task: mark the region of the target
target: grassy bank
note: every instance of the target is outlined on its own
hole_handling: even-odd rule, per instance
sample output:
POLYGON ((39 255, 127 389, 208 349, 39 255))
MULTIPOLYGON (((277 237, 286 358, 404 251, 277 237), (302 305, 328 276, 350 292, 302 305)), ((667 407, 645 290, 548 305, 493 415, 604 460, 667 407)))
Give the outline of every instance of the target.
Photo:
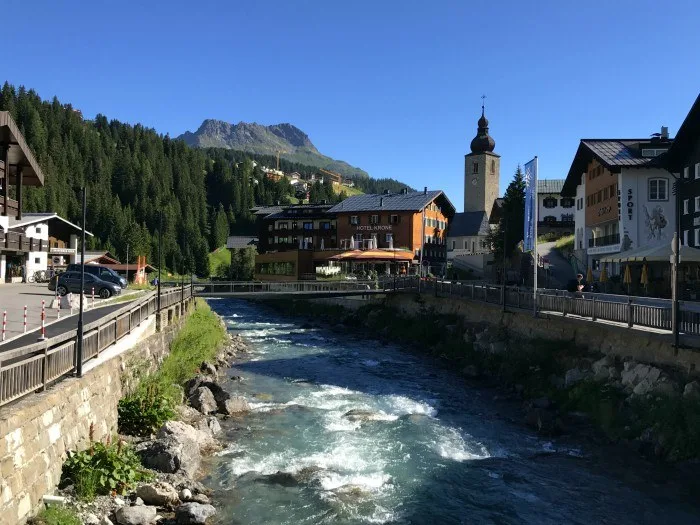
POLYGON ((661 395, 631 396, 618 385, 587 379, 566 388, 562 384, 566 372, 584 362, 590 364, 602 356, 567 343, 544 340, 511 340, 501 327, 466 322, 461 316, 440 314, 424 306, 420 307, 419 322, 381 304, 366 305, 352 313, 341 306, 300 301, 287 301, 270 304, 287 315, 307 316, 316 320, 333 324, 342 323, 354 328, 359 327, 378 338, 400 343, 418 353, 430 355, 443 360, 453 369, 462 370, 469 366, 471 375, 491 378, 510 391, 526 399, 546 399, 554 408, 549 425, 540 430, 555 433, 562 431, 566 424, 556 419, 571 414, 585 413, 590 422, 612 441, 629 443, 644 448, 644 452, 673 461, 700 458, 700 401, 685 398, 679 395, 661 395), (492 340, 507 342, 502 351, 485 351, 474 344, 475 338, 487 330, 492 340))
POLYGON ((174 416, 174 409, 182 400, 182 387, 188 379, 197 374, 202 363, 213 359, 225 340, 226 332, 218 317, 203 300, 197 298, 194 312, 189 316, 171 344, 170 351, 156 372, 141 379, 135 391, 121 400, 119 404, 119 431, 135 435, 146 435, 156 430, 166 421, 174 416))

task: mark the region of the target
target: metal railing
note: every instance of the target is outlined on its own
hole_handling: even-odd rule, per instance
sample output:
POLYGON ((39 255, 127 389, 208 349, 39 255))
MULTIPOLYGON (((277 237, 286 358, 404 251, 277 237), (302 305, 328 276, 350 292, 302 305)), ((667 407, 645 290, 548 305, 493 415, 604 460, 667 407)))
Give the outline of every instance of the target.
POLYGON ((229 282, 221 281, 198 282, 194 284, 194 294, 201 296, 214 296, 220 294, 232 295, 239 294, 243 295, 260 294, 295 294, 332 292, 345 293, 353 292, 362 293, 370 291, 387 291, 413 289, 416 287, 417 281, 415 277, 399 277, 395 278, 383 277, 376 280, 324 280, 284 281, 233 281, 229 282))
MULTIPOLYGON (((537 293, 537 311, 558 313, 564 316, 573 315, 590 319, 595 321, 602 320, 623 323, 629 327, 638 326, 668 331, 672 331, 672 302, 667 299, 662 299, 592 293, 574 294, 561 290, 539 289, 537 293)), ((497 285, 460 281, 423 280, 420 291, 443 297, 455 297, 502 305, 504 300, 507 307, 533 310, 533 289, 526 289, 497 285)), ((683 333, 691 335, 700 335, 700 305, 681 301, 679 305, 679 330, 683 333)))
MULTIPOLYGON (((49 384, 75 371, 77 362, 77 327, 54 337, 19 348, 3 352, 0 345, 0 407, 32 392, 45 389, 49 384)), ((157 292, 151 292, 146 295, 84 326, 82 363, 98 356, 103 351, 123 338, 148 317, 157 311, 157 292)), ((192 297, 192 288, 188 285, 183 288, 170 288, 161 292, 161 310, 192 297)))
POLYGON ((589 247, 600 247, 614 245, 620 243, 620 234, 616 233, 598 237, 592 238, 588 240, 589 247))

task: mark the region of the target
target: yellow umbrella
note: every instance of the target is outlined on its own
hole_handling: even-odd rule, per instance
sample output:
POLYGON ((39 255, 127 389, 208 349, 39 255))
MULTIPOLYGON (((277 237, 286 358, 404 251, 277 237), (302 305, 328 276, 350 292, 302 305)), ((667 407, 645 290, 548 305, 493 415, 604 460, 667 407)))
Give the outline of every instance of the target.
POLYGON ((607 282, 608 279, 607 268, 608 267, 604 266, 599 279, 600 282, 603 283, 607 282))
POLYGON ((591 266, 589 266, 587 271, 586 280, 589 284, 593 282, 593 276, 591 266))
POLYGON ((623 283, 628 285, 631 284, 632 280, 631 276, 631 272, 629 264, 628 264, 625 269, 624 275, 623 278, 623 283))
POLYGON ((641 284, 646 286, 649 283, 648 272, 647 264, 644 264, 642 270, 640 282, 641 284))

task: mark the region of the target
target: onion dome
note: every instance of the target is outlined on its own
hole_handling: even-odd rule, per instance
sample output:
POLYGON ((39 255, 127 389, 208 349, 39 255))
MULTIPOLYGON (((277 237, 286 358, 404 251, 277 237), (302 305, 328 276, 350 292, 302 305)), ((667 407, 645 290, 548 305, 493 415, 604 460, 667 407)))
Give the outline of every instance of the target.
POLYGON ((484 106, 482 106, 482 114, 478 122, 478 127, 477 134, 470 144, 471 152, 477 154, 494 151, 495 146, 495 142, 488 132, 489 130, 488 125, 489 123, 484 114, 484 106))

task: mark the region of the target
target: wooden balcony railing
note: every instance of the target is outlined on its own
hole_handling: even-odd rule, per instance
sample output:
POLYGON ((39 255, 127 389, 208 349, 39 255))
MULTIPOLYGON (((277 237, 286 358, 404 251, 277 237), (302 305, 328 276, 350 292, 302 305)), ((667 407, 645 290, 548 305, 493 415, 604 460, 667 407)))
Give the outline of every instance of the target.
POLYGON ((49 247, 49 241, 26 236, 22 233, 9 231, 11 232, 0 232, 0 248, 9 251, 29 252, 44 251, 48 251, 49 247))
POLYGON ((13 199, 8 199, 8 209, 5 211, 4 198, 1 194, 0 196, 0 215, 14 217, 16 217, 19 211, 19 206, 17 201, 13 199))

